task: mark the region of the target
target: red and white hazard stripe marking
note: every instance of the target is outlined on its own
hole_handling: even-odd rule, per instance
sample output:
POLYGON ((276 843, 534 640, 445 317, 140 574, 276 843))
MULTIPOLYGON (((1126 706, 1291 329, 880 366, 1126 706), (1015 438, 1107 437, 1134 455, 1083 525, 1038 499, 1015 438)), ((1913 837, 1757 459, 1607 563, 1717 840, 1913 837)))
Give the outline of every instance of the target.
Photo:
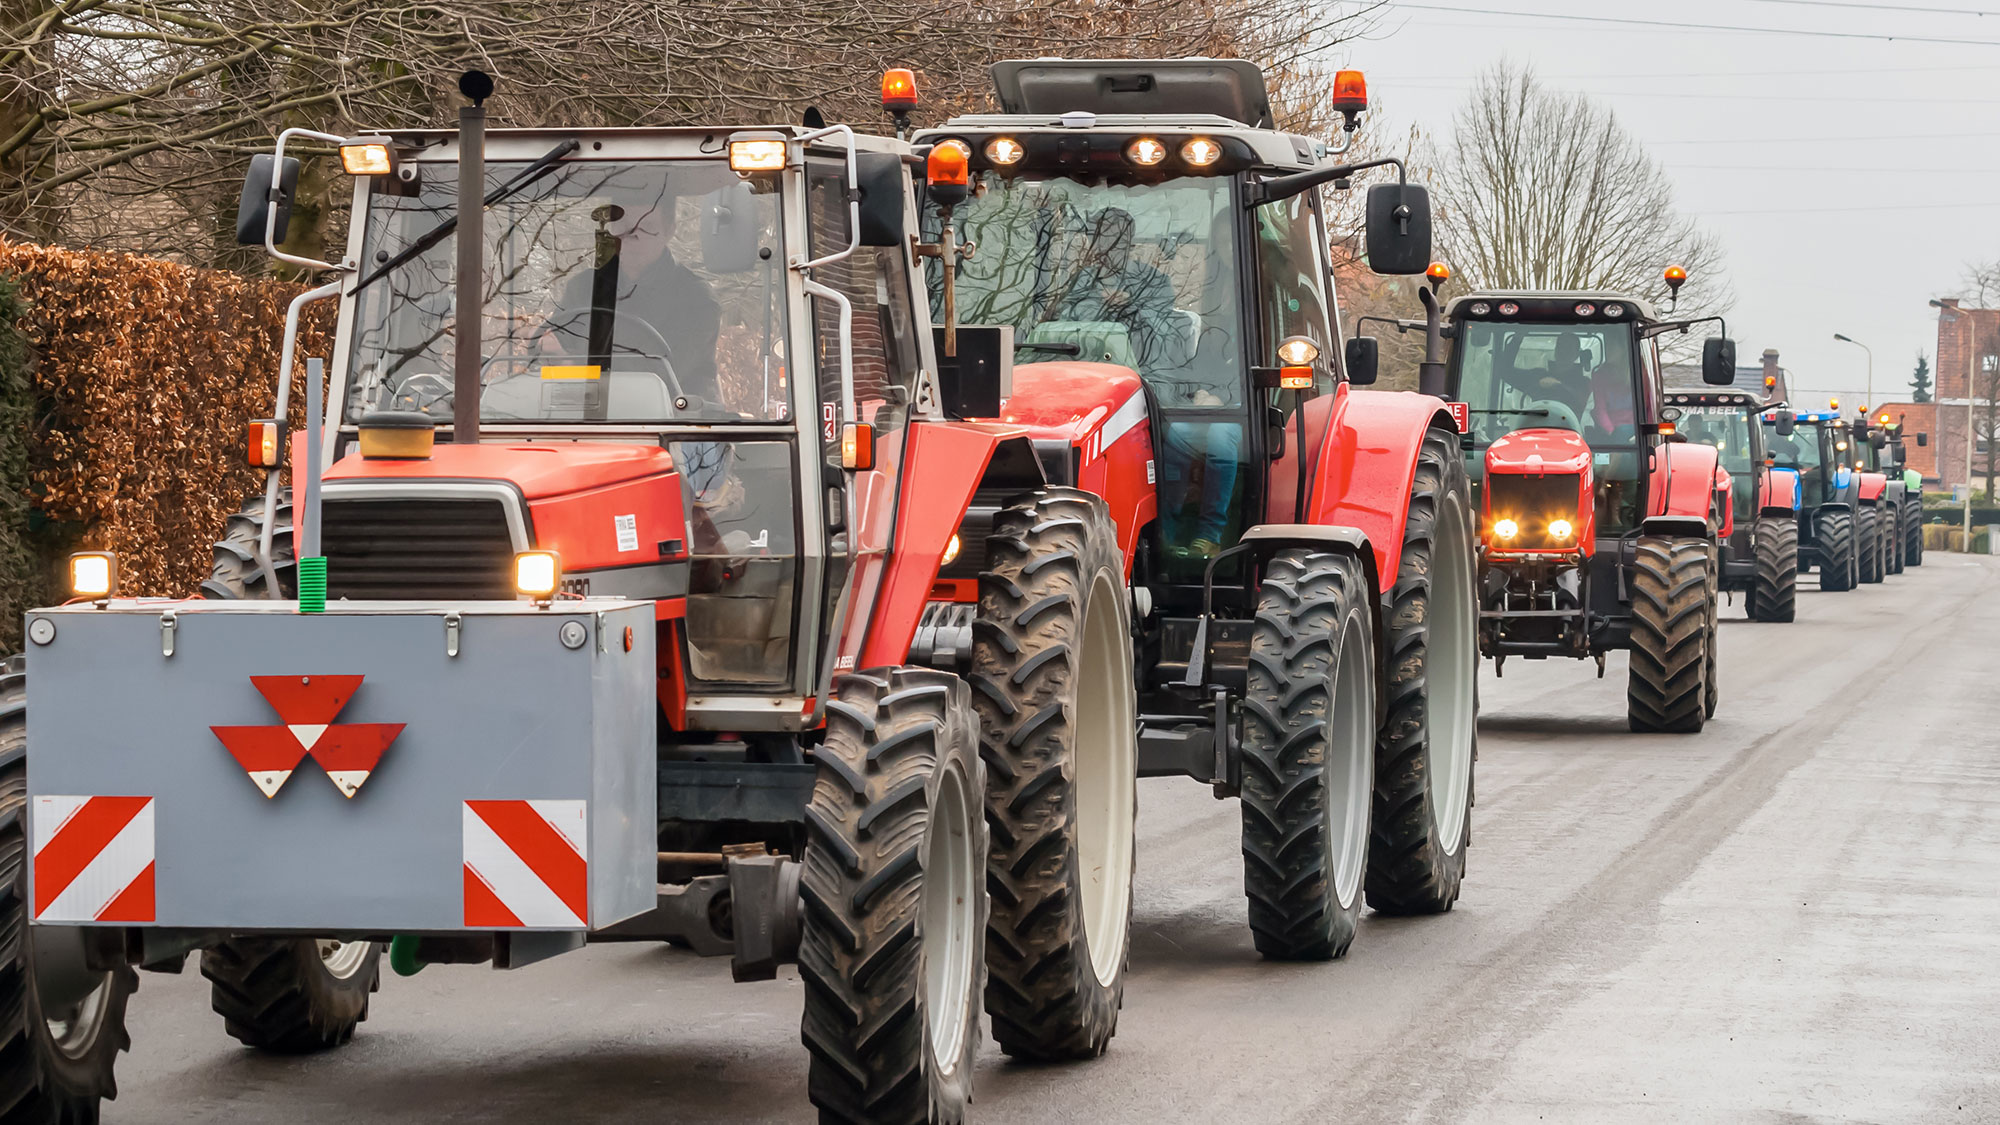
POLYGON ((584 929, 589 925, 585 800, 474 800, 463 804, 464 924, 469 927, 584 929))
POLYGON ((100 796, 35 796, 31 818, 32 873, 35 920, 59 922, 151 922, 155 920, 155 833, 154 802, 150 797, 100 796))

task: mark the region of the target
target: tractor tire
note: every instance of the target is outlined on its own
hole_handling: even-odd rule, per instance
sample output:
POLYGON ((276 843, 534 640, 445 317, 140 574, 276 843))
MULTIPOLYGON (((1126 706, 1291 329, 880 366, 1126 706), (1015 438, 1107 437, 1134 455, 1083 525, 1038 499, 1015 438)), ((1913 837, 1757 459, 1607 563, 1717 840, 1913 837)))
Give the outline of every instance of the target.
POLYGON ((1276 553, 1266 566, 1253 627, 1243 711, 1241 808, 1246 891, 1255 948, 1273 960, 1328 960, 1344 955, 1351 944, 1362 907, 1375 757, 1374 644, 1368 585, 1360 561, 1345 555, 1292 547, 1276 553))
POLYGON ((1714 601, 1711 544, 1700 538, 1645 536, 1637 539, 1631 576, 1632 610, 1628 691, 1628 724, 1634 732, 1697 733, 1706 720, 1706 673, 1714 601))
POLYGON ((1899 502, 1894 508, 1885 508, 1883 514, 1885 525, 1885 535, 1888 560, 1886 571, 1889 575, 1902 574, 1905 568, 1904 554, 1906 537, 1903 524, 1906 514, 1899 502))
POLYGON ((1818 516, 1817 537, 1820 554, 1820 588, 1824 591, 1847 591, 1855 588, 1858 569, 1853 513, 1844 508, 1822 511, 1818 516))
POLYGON ((1378 912, 1395 915, 1433 914, 1449 910, 1458 898, 1467 860, 1475 762, 1479 648, 1470 488, 1455 436, 1432 431, 1420 449, 1392 601, 1385 625, 1387 714, 1378 734, 1366 894, 1367 904, 1378 912))
POLYGON ((106 973, 94 990, 53 1016, 46 1009, 35 977, 34 944, 30 939, 28 895, 29 817, 26 781, 26 659, 16 656, 0 664, 0 887, 0 986, 0 1066, 0 1121, 30 1125, 91 1125, 98 1121, 101 1100, 116 1097, 115 1066, 118 1054, 131 1046, 125 1022, 128 999, 137 987, 136 973, 127 966, 106 973))
POLYGON ((1909 567, 1921 566, 1923 561, 1924 545, 1922 509, 1920 500, 1913 497, 1905 500, 1904 520, 1905 532, 1905 565, 1909 567))
POLYGON ((1856 534, 1857 580, 1864 585, 1883 582, 1881 544, 1881 533, 1879 515, 1874 507, 1864 506, 1857 511, 1855 521, 1856 534))
POLYGON ((980 1028, 987 830, 982 811, 983 780, 968 686, 947 672, 893 667, 840 678, 828 703, 825 741, 814 751, 819 771, 806 813, 807 841, 800 884, 804 905, 799 966, 805 997, 801 1037, 810 1054, 809 1092, 824 1124, 951 1125, 961 1121, 970 1096, 980 1028))
POLYGON ((248 937, 229 939, 202 951, 201 974, 211 982, 211 1007, 223 1019, 227 1033, 245 1045, 271 1054, 302 1055, 345 1045, 368 1015, 370 995, 379 988, 381 945, 374 942, 334 942, 329 939, 248 937))
POLYGON ((971 650, 970 680, 987 783, 985 814, 992 844, 985 883, 992 901, 986 936, 986 1007, 998 1047, 1011 1056, 1044 1061, 1092 1058, 1102 1054, 1116 1030, 1128 957, 1136 832, 1137 712, 1129 599, 1115 526, 1102 499, 1071 488, 1052 488, 1014 501, 996 514, 989 539, 971 650))
POLYGON ((1748 603, 1750 619, 1763 622, 1793 622, 1796 615, 1796 588, 1798 549, 1796 520, 1789 516, 1760 518, 1755 533, 1756 574, 1748 603))
POLYGON ((290 489, 280 491, 274 513, 274 529, 271 552, 276 591, 257 562, 257 552, 263 524, 263 495, 250 496, 226 521, 223 537, 214 545, 211 576, 201 584, 201 596, 210 600, 289 599, 296 596, 296 587, 291 498, 290 489))
POLYGON ((1704 720, 1714 717, 1719 704, 1719 661, 1720 553, 1719 549, 1712 552, 1709 571, 1710 596, 1704 652, 1703 679, 1704 684, 1703 701, 1704 720))

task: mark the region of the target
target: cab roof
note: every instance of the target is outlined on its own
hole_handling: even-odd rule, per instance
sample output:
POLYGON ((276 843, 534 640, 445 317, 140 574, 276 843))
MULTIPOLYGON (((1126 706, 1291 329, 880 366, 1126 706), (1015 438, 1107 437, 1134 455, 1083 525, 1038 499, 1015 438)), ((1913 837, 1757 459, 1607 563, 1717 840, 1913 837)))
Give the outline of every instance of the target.
MULTIPOLYGON (((1572 310, 1576 304, 1587 303, 1597 306, 1600 312, 1605 304, 1620 304, 1635 312, 1637 320, 1648 321, 1659 319, 1655 308, 1650 301, 1623 293, 1605 290, 1484 290, 1463 295, 1448 302, 1444 313, 1448 317, 1475 315, 1483 319, 1509 319, 1492 314, 1470 314, 1466 306, 1482 302, 1493 306, 1495 313, 1502 302, 1509 302, 1543 310, 1539 315, 1558 310, 1572 310)), ((1593 319, 1603 319, 1601 314, 1593 319)))
POLYGON ((1047 57, 999 61, 990 70, 1002 110, 1008 115, 1056 116, 1079 111, 1099 116, 1142 115, 1150 118, 1213 115, 1253 128, 1271 129, 1276 125, 1263 73, 1256 65, 1243 60, 1200 58, 1154 59, 1068 59, 1047 57))

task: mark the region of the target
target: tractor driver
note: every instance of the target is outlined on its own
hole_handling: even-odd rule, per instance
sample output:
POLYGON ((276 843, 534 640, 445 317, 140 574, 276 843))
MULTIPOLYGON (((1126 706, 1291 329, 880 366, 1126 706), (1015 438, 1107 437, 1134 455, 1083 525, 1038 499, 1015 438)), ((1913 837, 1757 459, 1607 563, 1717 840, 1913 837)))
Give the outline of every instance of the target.
POLYGON ((707 282, 673 257, 670 247, 675 225, 675 200, 669 195, 645 207, 599 206, 590 214, 597 226, 595 259, 567 277, 543 344, 571 355, 601 355, 615 351, 662 357, 670 365, 680 388, 710 400, 717 396, 717 351, 722 309, 707 282))
POLYGON ((1159 270, 1132 257, 1137 224, 1130 213, 1120 208, 1108 207, 1096 214, 1083 260, 1063 295, 1047 310, 1044 320, 1114 323, 1126 327, 1143 374, 1159 369, 1180 366, 1185 357, 1171 353, 1180 351, 1173 328, 1175 320, 1174 291, 1167 277, 1159 270))

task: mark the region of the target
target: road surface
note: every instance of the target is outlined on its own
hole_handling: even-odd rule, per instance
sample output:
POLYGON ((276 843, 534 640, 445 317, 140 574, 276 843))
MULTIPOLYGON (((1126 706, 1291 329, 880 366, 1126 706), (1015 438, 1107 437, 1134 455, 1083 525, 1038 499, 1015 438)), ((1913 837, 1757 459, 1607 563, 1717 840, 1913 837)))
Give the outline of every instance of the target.
MULTIPOLYGON (((1053 1068, 1014 1067, 986 1046, 974 1122, 1913 1122, 2000 1121, 2000 561, 1933 552, 1924 567, 1852 593, 1822 594, 1804 581, 1797 624, 1764 626, 1724 611, 1722 709, 1703 735, 1635 737, 1624 730, 1622 657, 1597 681, 1586 662, 1511 663, 1503 680, 1486 673, 1471 869, 1458 909, 1434 919, 1367 919, 1348 958, 1324 965, 1266 965, 1253 955, 1243 913, 1236 806, 1189 782, 1143 781, 1133 968, 1118 1036, 1101 1061, 1053 1068)), ((796 974, 760 985, 731 986, 726 965, 652 947, 607 946, 510 973, 453 965, 387 981, 352 1045, 309 1060, 259 1058, 225 1037, 193 965, 180 977, 145 974, 131 1013, 132 1044, 105 1122, 478 1123, 809 1121, 796 974)))

